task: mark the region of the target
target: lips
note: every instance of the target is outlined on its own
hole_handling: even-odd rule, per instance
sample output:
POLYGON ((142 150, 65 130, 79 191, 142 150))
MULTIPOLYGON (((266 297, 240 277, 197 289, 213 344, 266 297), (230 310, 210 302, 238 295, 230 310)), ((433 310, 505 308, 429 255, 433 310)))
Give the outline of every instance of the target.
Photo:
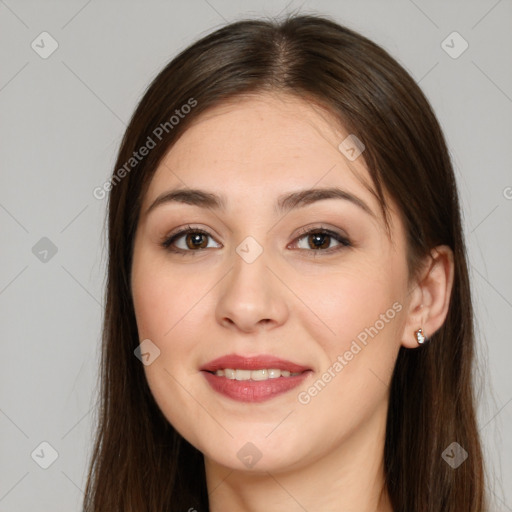
POLYGON ((200 368, 202 371, 213 372, 227 368, 234 369, 248 370, 273 369, 288 371, 292 373, 301 373, 311 369, 310 368, 282 359, 271 356, 261 355, 250 357, 245 357, 234 354, 218 358, 207 363, 200 368))
POLYGON ((293 362, 271 356, 264 355, 249 357, 244 357, 232 354, 211 361, 200 368, 201 372, 212 389, 218 393, 236 401, 247 402, 263 402, 290 391, 302 383, 308 375, 312 373, 311 369, 293 362), (268 378, 263 380, 248 378, 249 372, 255 372, 251 375, 259 374, 258 370, 279 370, 277 378, 268 378), (237 381, 239 374, 243 374, 244 378, 237 381), (233 377, 233 369, 237 375, 237 379, 233 377))

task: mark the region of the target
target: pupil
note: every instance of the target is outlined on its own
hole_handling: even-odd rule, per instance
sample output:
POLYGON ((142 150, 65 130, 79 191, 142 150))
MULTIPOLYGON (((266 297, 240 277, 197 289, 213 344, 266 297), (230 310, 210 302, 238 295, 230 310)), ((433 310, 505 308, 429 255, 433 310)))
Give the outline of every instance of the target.
POLYGON ((203 239, 203 243, 201 243, 201 237, 204 237, 204 235, 200 233, 196 233, 194 234, 189 234, 187 238, 187 242, 187 246, 191 249, 198 248, 196 247, 204 248, 205 244, 203 239), (190 240, 192 242, 188 243, 190 240))
MULTIPOLYGON (((325 241, 328 237, 329 235, 322 234, 320 233, 315 233, 317 234, 310 235, 310 238, 315 241, 312 242, 315 246, 315 248, 321 248, 326 245, 325 241), (320 242, 320 246, 316 245, 317 242, 320 242), (323 244, 322 240, 324 240, 323 244)), ((328 241, 327 243, 327 247, 329 245, 328 241)))

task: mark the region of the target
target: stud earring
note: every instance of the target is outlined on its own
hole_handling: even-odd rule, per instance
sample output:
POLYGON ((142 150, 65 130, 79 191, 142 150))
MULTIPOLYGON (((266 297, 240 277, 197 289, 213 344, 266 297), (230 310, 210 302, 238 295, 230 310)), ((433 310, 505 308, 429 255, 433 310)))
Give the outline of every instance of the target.
POLYGON ((425 342, 426 338, 421 328, 419 328, 415 333, 416 339, 418 344, 422 344, 425 342))

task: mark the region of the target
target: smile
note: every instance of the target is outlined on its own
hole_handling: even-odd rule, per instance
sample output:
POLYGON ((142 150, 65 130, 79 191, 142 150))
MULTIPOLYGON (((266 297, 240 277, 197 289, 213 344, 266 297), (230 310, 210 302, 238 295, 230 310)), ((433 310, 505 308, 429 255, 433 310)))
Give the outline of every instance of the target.
POLYGON ((287 377, 300 375, 301 372, 290 372, 289 370, 269 369, 252 370, 236 369, 222 369, 216 370, 215 375, 219 377, 224 377, 228 379, 242 381, 252 380, 253 381, 261 381, 283 377, 287 378, 287 377))
POLYGON ((290 391, 300 385, 308 375, 312 373, 311 369, 293 362, 265 355, 246 357, 233 354, 218 358, 202 366, 200 370, 212 390, 230 399, 243 402, 263 402, 290 391))

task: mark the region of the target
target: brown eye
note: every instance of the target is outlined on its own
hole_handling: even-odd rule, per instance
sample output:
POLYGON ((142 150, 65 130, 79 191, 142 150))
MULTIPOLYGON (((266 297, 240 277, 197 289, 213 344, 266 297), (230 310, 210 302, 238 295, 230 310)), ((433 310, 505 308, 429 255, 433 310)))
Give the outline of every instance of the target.
POLYGON ((338 233, 328 230, 312 230, 301 235, 297 240, 298 249, 313 251, 326 252, 330 253, 352 245, 350 241, 345 237, 338 233), (305 247, 300 247, 300 241, 305 239, 305 247), (333 239, 336 244, 331 246, 333 239))
POLYGON ((309 246, 314 249, 326 249, 330 247, 331 236, 323 233, 315 233, 314 234, 310 234, 307 238, 309 246))
POLYGON ((198 248, 202 249, 207 247, 208 243, 207 239, 207 235, 200 233, 189 233, 185 235, 185 242, 187 247, 192 250, 198 248))
POLYGON ((209 238, 211 238, 210 234, 204 231, 188 227, 171 236, 162 242, 162 246, 169 251, 180 253, 193 252, 198 252, 207 248, 208 248, 209 238))

